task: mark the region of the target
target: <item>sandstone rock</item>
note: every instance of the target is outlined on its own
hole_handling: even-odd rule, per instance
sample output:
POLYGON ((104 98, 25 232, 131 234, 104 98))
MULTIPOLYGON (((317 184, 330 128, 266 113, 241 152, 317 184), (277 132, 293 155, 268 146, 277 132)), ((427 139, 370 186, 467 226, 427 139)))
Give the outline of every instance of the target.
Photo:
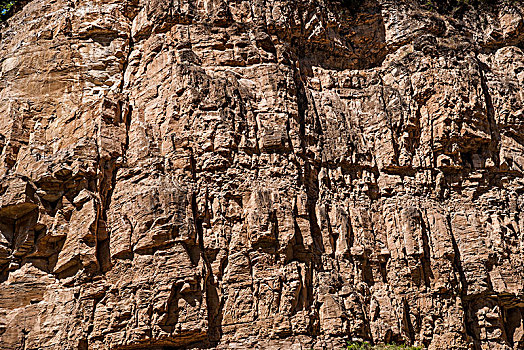
POLYGON ((450 2, 363 0, 355 8, 337 0, 200 0, 83 0, 75 1, 22 1, 13 16, 0 25, 0 349, 158 349, 162 348, 273 349, 340 349, 347 339, 415 344, 430 349, 516 349, 524 347, 523 183, 524 43, 523 5, 519 2, 495 1, 485 4, 447 6, 450 2))

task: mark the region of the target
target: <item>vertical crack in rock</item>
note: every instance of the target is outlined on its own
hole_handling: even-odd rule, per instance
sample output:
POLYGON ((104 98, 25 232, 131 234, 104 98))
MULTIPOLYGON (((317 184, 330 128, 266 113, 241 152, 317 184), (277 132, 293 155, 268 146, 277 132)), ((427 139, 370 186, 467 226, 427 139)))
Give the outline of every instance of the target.
MULTIPOLYGON (((202 223, 202 219, 199 213, 195 194, 193 194, 191 198, 191 204, 195 228, 197 235, 197 243, 200 256, 205 263, 203 273, 203 285, 205 289, 205 293, 207 309, 207 316, 208 328, 207 339, 212 344, 216 344, 220 341, 221 333, 220 317, 221 309, 221 302, 217 292, 218 286, 214 276, 211 264, 207 256, 204 244, 204 235, 202 223)), ((193 169, 193 180, 196 180, 196 174, 193 169)), ((191 157, 192 166, 194 166, 192 155, 191 157)))
POLYGON ((110 158, 104 159, 100 157, 100 151, 98 151, 98 162, 101 175, 98 191, 101 200, 96 231, 97 232, 96 255, 101 272, 104 273, 111 269, 110 235, 108 231, 107 223, 108 221, 107 212, 110 207, 113 194, 116 185, 118 170, 125 164, 127 157, 127 151, 129 147, 129 133, 132 117, 132 107, 129 101, 129 96, 124 91, 125 79, 129 62, 129 58, 133 51, 133 42, 132 33, 129 32, 127 40, 127 55, 122 65, 121 80, 118 93, 116 95, 117 101, 114 101, 115 114, 113 117, 113 122, 116 128, 121 128, 122 123, 125 129, 125 138, 120 150, 117 149, 115 155, 110 154, 110 158))
POLYGON ((426 288, 431 289, 431 280, 434 279, 434 276, 431 269, 431 249, 429 243, 428 231, 424 219, 421 219, 422 248, 423 247, 421 256, 422 270, 423 277, 426 288))
POLYGON ((495 118, 495 110, 492 97, 490 93, 490 90, 487 84, 486 75, 486 70, 490 69, 476 57, 480 77, 482 92, 485 100, 486 106, 486 114, 488 119, 491 138, 490 150, 495 158, 494 161, 496 165, 500 165, 500 158, 501 139, 499 131, 497 127, 497 122, 495 118))
POLYGON ((463 311, 463 315, 465 330, 468 337, 474 342, 474 346, 477 348, 480 346, 479 341, 472 329, 471 320, 471 316, 470 303, 468 297, 468 285, 462 265, 461 255, 453 232, 453 228, 451 224, 451 219, 449 215, 446 216, 447 221, 447 225, 449 229, 451 235, 451 239, 453 248, 453 267, 455 271, 459 276, 460 286, 459 295, 461 302, 461 306, 463 311))

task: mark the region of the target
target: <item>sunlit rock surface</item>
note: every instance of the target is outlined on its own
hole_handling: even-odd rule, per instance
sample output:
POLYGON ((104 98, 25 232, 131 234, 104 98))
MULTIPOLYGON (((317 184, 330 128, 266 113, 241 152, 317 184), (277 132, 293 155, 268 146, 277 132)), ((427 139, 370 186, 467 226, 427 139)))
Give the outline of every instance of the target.
POLYGON ((270 349, 340 349, 346 339, 415 344, 432 349, 515 349, 524 347, 524 175, 524 5, 519 1, 501 1, 493 5, 431 8, 426 1, 368 0, 353 8, 335 0, 55 0, 30 0, 0 28, 0 349, 158 349, 167 348, 270 349))

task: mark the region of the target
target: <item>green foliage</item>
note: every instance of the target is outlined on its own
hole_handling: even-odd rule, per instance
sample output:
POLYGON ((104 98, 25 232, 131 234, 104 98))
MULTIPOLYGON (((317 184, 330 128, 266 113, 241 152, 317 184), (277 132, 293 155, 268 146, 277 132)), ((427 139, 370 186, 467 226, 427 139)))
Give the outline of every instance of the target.
POLYGON ((12 8, 13 8, 17 1, 18 0, 0 0, 0 22, 8 17, 12 8))
POLYGON ((368 344, 370 343, 365 342, 361 343, 351 342, 349 342, 345 349, 346 350, 368 350, 372 349, 371 345, 368 344))
POLYGON ((422 347, 416 347, 410 346, 403 344, 399 345, 395 344, 386 344, 372 345, 367 342, 348 342, 346 348, 343 350, 422 350, 422 347))

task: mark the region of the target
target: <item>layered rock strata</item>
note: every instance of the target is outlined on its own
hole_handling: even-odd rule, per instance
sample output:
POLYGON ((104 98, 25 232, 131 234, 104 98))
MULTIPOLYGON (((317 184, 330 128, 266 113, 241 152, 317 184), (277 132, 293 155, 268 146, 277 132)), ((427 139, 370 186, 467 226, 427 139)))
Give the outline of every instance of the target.
POLYGON ((501 1, 491 4, 445 6, 412 0, 367 0, 351 6, 337 0, 31 0, 0 28, 0 349, 160 349, 164 348, 273 349, 339 349, 346 339, 415 344, 432 349, 515 349, 524 347, 524 174, 524 5, 519 1, 501 1))

